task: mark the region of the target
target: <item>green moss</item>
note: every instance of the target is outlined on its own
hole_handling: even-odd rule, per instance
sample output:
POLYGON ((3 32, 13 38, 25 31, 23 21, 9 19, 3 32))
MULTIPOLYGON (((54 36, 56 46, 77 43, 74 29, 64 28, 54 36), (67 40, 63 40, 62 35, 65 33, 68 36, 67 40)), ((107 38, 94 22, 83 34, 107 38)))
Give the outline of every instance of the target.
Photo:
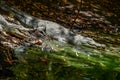
POLYGON ((13 71, 16 76, 15 80, 67 80, 73 80, 77 79, 84 80, 84 78, 90 78, 90 80, 120 80, 116 78, 118 78, 120 73, 120 64, 119 66, 120 60, 119 55, 114 55, 114 53, 106 51, 107 50, 101 51, 101 53, 96 55, 96 52, 94 55, 90 55, 83 53, 85 52, 77 53, 79 55, 75 55, 77 54, 69 48, 64 49, 57 52, 47 53, 42 52, 39 48, 28 48, 30 49, 26 50, 25 54, 21 54, 21 55, 24 59, 24 61, 20 60, 18 60, 18 63, 12 67, 13 71))

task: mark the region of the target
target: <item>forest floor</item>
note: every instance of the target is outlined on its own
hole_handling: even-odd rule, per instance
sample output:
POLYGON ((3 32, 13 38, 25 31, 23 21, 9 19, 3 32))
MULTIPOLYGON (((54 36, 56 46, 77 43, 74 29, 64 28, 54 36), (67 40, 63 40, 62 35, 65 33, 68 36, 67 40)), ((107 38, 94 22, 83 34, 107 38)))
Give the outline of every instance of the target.
MULTIPOLYGON (((108 47, 104 49, 100 48, 96 48, 87 46, 81 46, 80 49, 81 51, 77 53, 77 49, 76 48, 76 52, 71 51, 71 45, 63 45, 59 48, 61 48, 60 52, 54 52, 50 54, 42 52, 41 51, 40 49, 36 48, 28 48, 25 53, 27 53, 22 55, 22 56, 18 54, 16 55, 19 60, 17 62, 17 59, 15 60, 16 62, 14 66, 13 64, 9 71, 5 69, 5 71, 0 70, 4 74, 0 74, 4 77, 0 77, 1 80, 7 76, 10 75, 10 79, 8 76, 6 80, 12 80, 12 76, 14 80, 14 75, 16 76, 15 80, 24 80, 33 79, 37 80, 41 78, 41 80, 67 80, 65 79, 73 80, 77 78, 79 79, 86 80, 119 80, 120 76, 120 64, 119 66, 120 58, 120 54, 119 56, 120 51, 119 46, 120 48, 120 31, 119 16, 118 18, 114 17, 115 13, 114 12, 110 12, 100 6, 101 5, 95 4, 90 4, 93 6, 88 6, 87 7, 88 3, 84 4, 80 10, 79 12, 79 10, 75 4, 78 4, 76 3, 72 4, 72 3, 63 4, 59 2, 60 3, 51 3, 44 0, 40 0, 40 2, 36 1, 29 0, 14 0, 12 1, 8 0, 8 3, 12 6, 25 12, 38 18, 39 18, 56 22, 62 25, 76 33, 85 36, 93 38, 97 42, 108 45, 106 46, 108 47), (10 74, 13 73, 14 71, 14 74, 10 74), (63 54, 60 53, 65 53, 63 54)), ((12 16, 11 14, 7 13, 2 13, 7 15, 12 16)))
MULTIPOLYGON (((85 36, 90 37, 97 41, 108 45, 111 44, 114 46, 120 45, 120 31, 119 16, 114 16, 119 14, 120 13, 116 14, 118 9, 118 12, 119 10, 119 6, 118 8, 116 7, 116 13, 111 11, 108 11, 104 6, 102 7, 101 2, 99 5, 99 1, 97 4, 94 0, 93 1, 83 2, 84 3, 80 6, 79 4, 81 3, 75 3, 77 2, 71 3, 70 2, 66 3, 66 4, 61 1, 52 1, 50 2, 49 0, 47 1, 42 0, 40 1, 31 1, 33 0, 25 1, 18 0, 10 1, 8 0, 8 3, 12 6, 25 12, 38 18, 39 18, 56 22, 68 28, 76 33, 78 33, 85 36), (80 9, 77 7, 81 7, 80 9)), ((109 7, 108 8, 112 7, 107 4, 105 5, 109 7)), ((112 11, 112 8, 111 9, 112 11)))

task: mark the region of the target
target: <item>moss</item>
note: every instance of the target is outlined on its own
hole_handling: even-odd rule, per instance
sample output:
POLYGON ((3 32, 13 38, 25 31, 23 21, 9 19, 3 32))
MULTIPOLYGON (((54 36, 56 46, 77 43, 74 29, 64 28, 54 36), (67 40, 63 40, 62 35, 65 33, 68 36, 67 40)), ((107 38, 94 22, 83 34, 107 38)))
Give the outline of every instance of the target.
POLYGON ((119 63, 120 61, 118 56, 116 55, 110 55, 114 53, 110 52, 109 51, 109 55, 107 51, 102 51, 105 53, 101 53, 102 57, 101 57, 97 55, 92 55, 88 56, 87 54, 83 53, 78 53, 78 57, 76 54, 76 53, 71 50, 70 49, 70 48, 63 50, 57 52, 47 53, 42 52, 39 48, 28 48, 30 49, 26 50, 25 54, 21 54, 22 56, 25 60, 24 62, 19 60, 18 59, 18 64, 14 65, 12 68, 13 71, 16 76, 15 80, 64 80, 68 79, 69 80, 73 80, 78 79, 83 80, 86 78, 90 79, 91 80, 118 80, 120 79, 116 79, 119 77, 120 71, 119 63))

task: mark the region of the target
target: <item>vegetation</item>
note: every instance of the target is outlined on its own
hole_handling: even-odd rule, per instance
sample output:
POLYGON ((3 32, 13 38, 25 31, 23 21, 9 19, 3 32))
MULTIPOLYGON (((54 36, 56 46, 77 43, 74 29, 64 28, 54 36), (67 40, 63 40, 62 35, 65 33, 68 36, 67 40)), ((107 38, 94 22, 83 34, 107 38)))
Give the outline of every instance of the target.
MULTIPOLYGON (((89 37, 91 37, 98 42, 106 44, 107 46, 106 48, 102 48, 93 46, 93 47, 83 45, 79 46, 77 46, 75 50, 72 45, 63 46, 58 49, 54 52, 44 52, 40 49, 37 47, 30 47, 22 54, 16 53, 16 54, 10 49, 0 44, 0 71, 1 71, 0 75, 0 79, 13 80, 67 80, 77 80, 75 79, 84 80, 119 80, 120 78, 120 38, 119 33, 120 31, 116 31, 116 29, 120 29, 119 27, 120 25, 120 2, 117 0, 80 0, 83 2, 79 2, 79 0, 78 0, 3 0, 8 2, 8 4, 25 12, 36 17, 53 21, 58 23, 68 28, 72 29, 77 28, 79 31, 76 33, 89 37), (79 11, 83 11, 93 13, 92 17, 87 16, 87 17, 81 14, 79 14, 79 11), (96 15, 100 16, 97 21, 92 21, 91 18, 96 18, 95 15, 96 15), (104 21, 107 19, 108 23, 104 21), (73 5, 75 7, 69 7, 73 5), (104 19, 101 22, 100 19, 104 19)), ((10 16, 12 15, 7 14, 10 16)))
POLYGON ((15 80, 36 80, 40 79, 41 80, 67 80, 65 79, 73 80, 77 79, 84 80, 88 79, 91 80, 119 80, 120 71, 120 67, 119 65, 120 61, 120 57, 118 53, 113 53, 116 51, 102 50, 94 51, 93 53, 89 55, 83 52, 79 53, 80 52, 76 53, 69 48, 67 48, 58 52, 46 53, 40 52, 42 51, 38 48, 30 48, 24 53, 26 54, 19 54, 16 56, 22 57, 12 68, 16 76, 15 80), (98 52, 100 51, 101 53, 98 52))

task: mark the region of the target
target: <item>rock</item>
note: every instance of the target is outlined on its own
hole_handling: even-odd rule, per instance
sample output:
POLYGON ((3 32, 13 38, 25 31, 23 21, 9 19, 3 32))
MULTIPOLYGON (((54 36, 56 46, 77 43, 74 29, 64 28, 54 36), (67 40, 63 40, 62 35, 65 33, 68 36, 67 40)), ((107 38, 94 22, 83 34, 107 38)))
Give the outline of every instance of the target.
MULTIPOLYGON (((0 5, 1 8, 12 13, 13 13, 13 14, 17 19, 18 17, 18 20, 24 23, 29 27, 27 28, 23 27, 22 25, 18 25, 7 22, 4 18, 5 17, 0 16, 2 20, 1 19, 0 23, 3 23, 1 24, 8 27, 13 30, 8 30, 10 33, 18 37, 25 38, 29 36, 33 36, 30 34, 31 35, 26 35, 25 36, 24 31, 27 32, 33 29, 34 30, 38 30, 36 31, 44 33, 45 36, 49 38, 49 37, 64 43, 67 43, 75 45, 79 45, 84 44, 89 45, 93 45, 101 47, 105 47, 105 45, 101 44, 100 44, 96 42, 91 38, 85 37, 78 34, 73 33, 73 32, 57 23, 45 20, 42 20, 26 14, 26 13, 20 11, 10 7, 6 5, 0 5), (22 33, 20 32, 23 31, 22 33)), ((86 15, 91 16, 90 14, 86 14, 86 15)))
POLYGON ((90 78, 86 78, 85 76, 84 80, 92 80, 90 78))
POLYGON ((19 46, 15 48, 14 52, 17 54, 19 54, 24 53, 25 49, 25 47, 23 46, 19 46))
POLYGON ((35 28, 39 29, 41 31, 45 30, 46 35, 47 35, 54 38, 59 41, 67 43, 69 43, 77 45, 84 44, 90 44, 98 46, 102 46, 102 47, 105 45, 101 45, 97 43, 92 39, 87 37, 84 37, 80 35, 75 34, 69 30, 58 24, 50 21, 38 19, 34 17, 28 15, 22 12, 18 11, 14 10, 16 9, 11 8, 11 10, 16 17, 21 21, 27 25, 29 26, 33 26, 35 28))
POLYGON ((1 14, 0 17, 0 24, 5 26, 9 24, 1 14))
POLYGON ((40 46, 42 51, 45 52, 49 53, 50 52, 54 52, 54 46, 52 46, 56 44, 54 42, 52 43, 53 42, 48 42, 44 41, 41 46, 40 46))
POLYGON ((25 28, 21 25, 14 24, 7 21, 5 19, 1 14, 0 16, 0 31, 4 32, 2 31, 4 31, 11 34, 16 36, 20 38, 25 38, 29 36, 27 35, 25 35, 24 32, 20 32, 20 30, 24 31, 22 30, 27 31, 32 29, 29 29, 25 28))
POLYGON ((4 31, 3 30, 1 23, 0 26, 0 32, 4 31))

